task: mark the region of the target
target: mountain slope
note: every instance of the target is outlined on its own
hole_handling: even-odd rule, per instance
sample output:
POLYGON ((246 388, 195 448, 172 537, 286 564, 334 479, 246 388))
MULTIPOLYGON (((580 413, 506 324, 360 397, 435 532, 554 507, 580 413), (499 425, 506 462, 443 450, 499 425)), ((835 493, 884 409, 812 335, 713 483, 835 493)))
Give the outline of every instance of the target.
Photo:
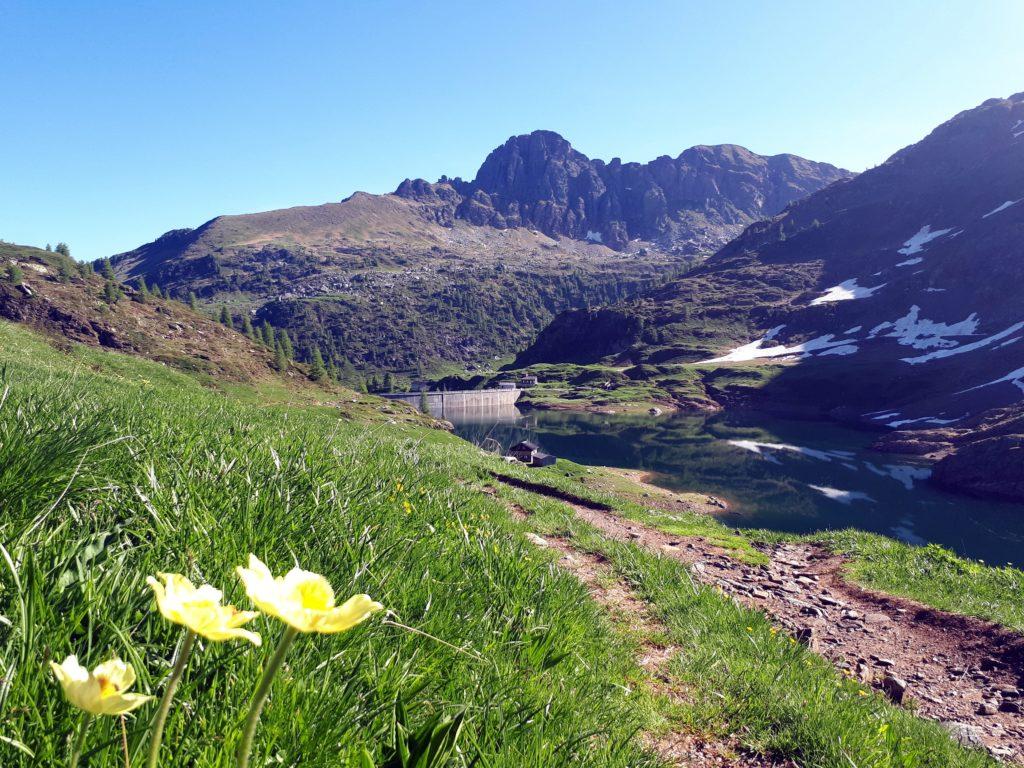
POLYGON ((342 202, 213 219, 195 230, 177 230, 111 260, 118 275, 127 280, 142 277, 182 297, 193 290, 202 302, 228 304, 236 315, 246 313, 288 329, 304 351, 315 344, 336 361, 346 358, 361 368, 410 372, 447 363, 481 363, 521 349, 559 310, 621 300, 653 287, 689 267, 751 221, 848 174, 836 168, 787 155, 765 158, 736 147, 701 147, 647 164, 590 161, 553 132, 539 132, 511 139, 488 157, 473 182, 407 180, 391 195, 356 194, 342 202), (632 241, 643 236, 658 242, 632 241))
POLYGON ((769 221, 754 224, 695 271, 638 300, 611 308, 623 318, 611 326, 594 312, 573 312, 558 317, 520 358, 519 363, 572 360, 586 362, 612 354, 638 362, 754 365, 766 361, 793 361, 759 393, 767 401, 807 407, 894 428, 940 426, 1020 399, 1024 376, 1024 314, 1017 295, 1024 282, 1024 93, 1005 99, 993 99, 946 122, 920 142, 895 154, 883 165, 810 196, 769 221))

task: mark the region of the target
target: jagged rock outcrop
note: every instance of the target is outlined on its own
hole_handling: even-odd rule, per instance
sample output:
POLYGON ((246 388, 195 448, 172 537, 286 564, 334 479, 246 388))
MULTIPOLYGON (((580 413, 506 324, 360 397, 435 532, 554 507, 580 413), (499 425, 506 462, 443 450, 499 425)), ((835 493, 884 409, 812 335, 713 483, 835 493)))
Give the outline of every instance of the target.
POLYGON ((736 145, 694 146, 676 157, 662 156, 648 163, 593 160, 574 149, 563 137, 548 130, 513 137, 489 154, 472 182, 442 177, 436 185, 420 180, 405 180, 394 194, 439 205, 446 213, 475 224, 502 228, 531 227, 548 234, 600 242, 619 251, 631 240, 640 239, 698 254, 722 244, 752 221, 777 213, 790 203, 851 174, 826 163, 816 163, 792 155, 762 156, 736 145))

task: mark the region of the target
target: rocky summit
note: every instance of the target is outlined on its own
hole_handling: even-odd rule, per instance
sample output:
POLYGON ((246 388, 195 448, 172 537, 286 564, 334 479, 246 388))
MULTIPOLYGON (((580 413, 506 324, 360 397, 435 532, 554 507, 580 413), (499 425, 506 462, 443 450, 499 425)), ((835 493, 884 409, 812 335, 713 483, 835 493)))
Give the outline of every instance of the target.
POLYGON ((436 183, 406 180, 392 195, 356 194, 340 202, 213 219, 195 229, 176 230, 111 260, 123 280, 156 283, 183 299, 194 292, 201 306, 227 305, 236 320, 244 316, 288 330, 302 351, 318 346, 326 356, 365 371, 391 371, 413 375, 450 362, 476 366, 520 350, 560 311, 616 302, 654 288, 691 267, 755 219, 780 211, 787 204, 850 173, 790 155, 763 157, 736 146, 694 147, 674 159, 663 157, 646 164, 590 160, 555 133, 540 131, 512 138, 490 154, 471 183, 444 177, 436 183))
POLYGON ((406 180, 395 192, 400 196, 443 203, 448 221, 457 217, 481 226, 535 228, 547 234, 603 243, 617 250, 626 249, 631 240, 649 241, 663 247, 699 255, 720 246, 753 221, 780 212, 786 205, 832 182, 853 176, 848 171, 788 154, 763 156, 736 145, 694 146, 674 158, 665 155, 647 163, 592 160, 575 149, 563 137, 548 130, 513 137, 489 154, 472 182, 443 178, 436 184, 406 180))

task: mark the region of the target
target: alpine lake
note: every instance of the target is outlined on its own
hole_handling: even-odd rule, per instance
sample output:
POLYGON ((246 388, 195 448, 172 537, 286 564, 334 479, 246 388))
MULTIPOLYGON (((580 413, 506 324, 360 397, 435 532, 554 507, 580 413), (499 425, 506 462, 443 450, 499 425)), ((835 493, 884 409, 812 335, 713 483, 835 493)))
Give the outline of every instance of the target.
POLYGON ((580 464, 645 471, 648 482, 671 490, 707 493, 726 501, 727 507, 717 517, 731 526, 803 534, 849 527, 882 534, 915 545, 937 543, 959 554, 997 566, 1024 561, 1024 505, 984 501, 942 491, 928 483, 929 468, 911 457, 881 454, 868 448, 876 434, 826 422, 794 421, 748 412, 729 412, 712 415, 619 415, 547 410, 523 412, 511 407, 496 409, 470 409, 442 414, 454 424, 456 434, 475 444, 505 451, 520 440, 532 440, 544 451, 580 464))

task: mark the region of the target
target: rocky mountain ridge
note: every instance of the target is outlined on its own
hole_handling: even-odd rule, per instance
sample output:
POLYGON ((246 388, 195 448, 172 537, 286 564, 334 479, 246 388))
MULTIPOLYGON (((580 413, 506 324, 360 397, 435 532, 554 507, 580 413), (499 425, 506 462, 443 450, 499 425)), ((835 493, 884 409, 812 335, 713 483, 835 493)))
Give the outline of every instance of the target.
POLYGON ((533 227, 547 234, 589 240, 622 251, 631 240, 642 240, 694 254, 705 253, 728 241, 749 223, 781 211, 788 204, 838 180, 853 177, 848 171, 788 154, 761 156, 737 145, 694 146, 675 157, 661 156, 647 163, 593 160, 576 150, 563 137, 549 130, 513 137, 490 153, 471 182, 443 177, 434 185, 421 179, 403 181, 394 194, 439 205, 444 222, 459 218, 475 224, 499 227, 533 227))

